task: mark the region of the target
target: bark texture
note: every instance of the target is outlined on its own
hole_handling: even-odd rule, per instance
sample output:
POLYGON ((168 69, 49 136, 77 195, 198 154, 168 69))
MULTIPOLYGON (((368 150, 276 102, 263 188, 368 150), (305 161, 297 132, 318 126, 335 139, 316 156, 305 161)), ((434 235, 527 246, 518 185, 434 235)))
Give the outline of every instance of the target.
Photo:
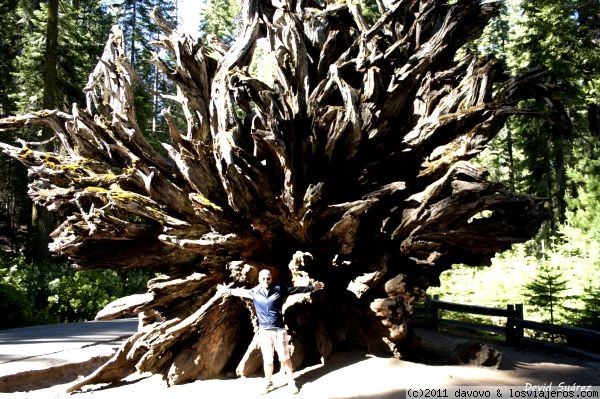
POLYGON ((250 305, 237 298, 221 298, 214 288, 219 282, 252 287, 261 268, 269 268, 280 283, 301 285, 317 279, 326 283, 324 291, 290 297, 285 305, 285 320, 292 337, 293 362, 296 368, 348 347, 401 356, 403 345, 409 342, 412 305, 454 263, 485 265, 498 252, 531 238, 547 215, 541 200, 510 193, 470 162, 499 131, 509 115, 531 113, 517 105, 523 99, 544 100, 552 111, 547 91, 537 84, 537 73, 509 77, 495 58, 456 53, 466 42, 477 37, 496 10, 495 3, 474 1, 402 0, 380 5, 380 13, 373 22, 365 18, 358 2, 244 1, 242 34, 229 49, 214 39, 204 44, 174 30, 155 11, 154 18, 165 34, 158 44, 170 57, 153 61, 178 87, 170 99, 183 108, 184 127, 167 111, 171 139, 160 152, 149 144, 137 124, 133 98, 134 72, 127 62, 122 33, 115 27, 85 89, 87 109, 74 106, 71 112, 43 111, 0 120, 0 129, 12 129, 27 124, 46 124, 54 130, 62 149, 55 153, 39 151, 33 143, 22 143, 21 148, 2 143, 2 150, 28 165, 31 181, 29 193, 35 202, 57 212, 63 222, 52 234, 51 251, 69 257, 78 268, 149 268, 163 273, 148 283, 148 293, 118 300, 97 315, 104 319, 139 313, 144 327, 127 341, 111 361, 71 388, 118 380, 137 370, 163 374, 170 384, 215 377, 228 368, 247 375, 260 367, 253 337, 254 317, 250 305), (259 42, 266 46, 266 57, 256 65, 255 50, 259 42), (257 71, 272 77, 258 79, 257 71))

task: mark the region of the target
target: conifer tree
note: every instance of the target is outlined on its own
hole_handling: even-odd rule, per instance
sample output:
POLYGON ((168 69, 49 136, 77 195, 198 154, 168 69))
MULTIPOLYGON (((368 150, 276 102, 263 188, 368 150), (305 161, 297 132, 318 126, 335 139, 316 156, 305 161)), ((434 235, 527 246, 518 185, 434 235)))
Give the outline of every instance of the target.
POLYGON ((235 0, 209 0, 207 7, 200 25, 200 30, 205 36, 210 35, 214 35, 227 44, 231 44, 234 39, 240 31, 241 25, 240 12, 241 10, 240 3, 235 0))
POLYGON ((600 287, 596 281, 589 280, 589 285, 585 290, 584 295, 582 299, 585 305, 583 310, 579 312, 576 321, 579 326, 590 329, 600 330, 600 287))
MULTIPOLYGON (((52 95, 55 99, 55 107, 65 110, 70 109, 73 102, 82 104, 84 99, 80 88, 85 86, 88 74, 96 61, 102 49, 99 39, 107 34, 110 24, 108 17, 100 6, 98 1, 93 0, 79 1, 79 8, 75 8, 69 1, 61 1, 59 5, 56 51, 56 75, 54 79, 56 83, 52 95)), ((48 4, 42 3, 39 10, 33 11, 30 23, 30 30, 26 35, 21 53, 16 59, 18 65, 14 74, 19 90, 11 95, 16 102, 17 111, 22 112, 44 108, 43 100, 45 87, 44 80, 44 72, 47 62, 45 58, 48 15, 48 4)), ((21 14, 25 10, 20 9, 21 14)))
MULTIPOLYGON (((559 99, 565 106, 572 122, 570 131, 556 129, 559 125, 555 121, 539 119, 514 118, 509 126, 513 126, 516 133, 517 146, 524 152, 519 165, 530 191, 548 197, 554 215, 551 234, 559 234, 559 244, 566 249, 553 248, 561 252, 569 252, 567 247, 583 248, 581 255, 570 253, 572 257, 581 256, 579 275, 596 276, 598 266, 597 261, 585 253, 599 241, 598 197, 600 183, 598 179, 598 165, 597 108, 600 103, 600 41, 600 2, 585 0, 571 0, 559 2, 543 0, 533 3, 523 1, 524 18, 519 25, 525 29, 512 46, 511 64, 517 67, 539 67, 549 71, 547 83, 559 89, 559 99)), ((593 287, 588 287, 580 301, 594 303, 593 287)), ((548 286, 553 279, 560 289, 559 271, 555 271, 556 276, 546 273, 544 278, 548 286)), ((557 292, 555 297, 559 302, 550 301, 546 306, 560 304, 561 294, 557 292)))
POLYGON ((541 0, 536 2, 522 2, 521 9, 516 10, 522 18, 514 31, 509 62, 516 69, 540 68, 549 71, 546 80, 548 85, 560 88, 558 99, 565 105, 572 122, 571 129, 562 128, 568 125, 556 120, 514 118, 511 125, 516 132, 515 140, 518 147, 524 151, 524 155, 519 161, 518 168, 525 171, 522 175, 530 192, 549 198, 554 215, 552 229, 556 232, 558 224, 564 222, 569 192, 573 187, 567 176, 568 169, 575 163, 574 150, 588 141, 592 125, 586 123, 586 119, 593 120, 593 115, 585 119, 586 112, 600 101, 600 93, 597 89, 600 54, 598 47, 598 18, 600 7, 598 2, 583 0, 572 0, 560 2, 541 0))
MULTIPOLYGON (((17 171, 24 171, 20 165, 13 160, 3 154, 0 154, 0 227, 6 234, 8 247, 16 250, 15 227, 18 223, 18 217, 21 213, 18 204, 27 203, 26 195, 23 199, 23 195, 26 191, 26 183, 23 178, 24 173, 17 174, 17 171), (17 183, 21 178, 21 184, 17 183)), ((15 58, 20 48, 19 29, 0 29, 0 118, 16 111, 14 102, 10 95, 15 89, 15 83, 13 73, 16 66, 15 58)), ((16 12, 18 0, 7 0, 0 3, 0 26, 18 26, 17 22, 19 17, 16 12)))
MULTIPOLYGON (((0 29, 0 54, 3 54, 0 58, 0 116, 4 116, 14 111, 14 107, 9 95, 14 88, 14 81, 12 73, 15 67, 14 59, 18 51, 18 30, 14 29, 0 29)), ((1 26, 16 26, 18 16, 14 12, 16 8, 18 0, 8 0, 0 3, 0 22, 1 26)))
POLYGON ((535 279, 526 285, 528 304, 548 314, 550 323, 554 324, 556 319, 560 314, 562 305, 566 299, 567 281, 562 274, 560 270, 551 267, 547 261, 541 261, 535 279))
POLYGON ((158 143, 165 139, 167 127, 161 114, 168 106, 163 99, 163 95, 172 95, 175 87, 156 68, 151 61, 155 57, 152 43, 159 39, 159 28, 150 20, 150 13, 154 7, 159 7, 167 20, 174 24, 176 17, 176 8, 174 2, 162 0, 121 0, 113 3, 113 7, 116 11, 117 16, 116 21, 123 31, 130 64, 134 67, 140 80, 136 83, 136 99, 135 104, 140 128, 152 144, 158 143))

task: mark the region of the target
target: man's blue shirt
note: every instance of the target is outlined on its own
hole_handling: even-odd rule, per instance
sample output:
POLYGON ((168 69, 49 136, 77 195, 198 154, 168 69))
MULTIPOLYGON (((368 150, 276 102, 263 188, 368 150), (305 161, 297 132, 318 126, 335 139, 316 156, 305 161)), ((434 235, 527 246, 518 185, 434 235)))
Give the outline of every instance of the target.
POLYGON ((299 287, 283 287, 279 285, 273 285, 267 290, 259 285, 247 291, 250 294, 247 297, 253 300, 254 305, 258 319, 259 327, 265 329, 284 328, 282 309, 283 303, 287 295, 312 292, 314 289, 312 285, 299 287))

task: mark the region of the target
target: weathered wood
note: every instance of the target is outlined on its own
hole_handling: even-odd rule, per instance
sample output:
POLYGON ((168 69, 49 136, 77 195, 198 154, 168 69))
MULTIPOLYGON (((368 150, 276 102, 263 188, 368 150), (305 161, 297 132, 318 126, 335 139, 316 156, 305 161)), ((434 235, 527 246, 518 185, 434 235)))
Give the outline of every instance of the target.
POLYGON ((380 14, 373 23, 364 18, 358 3, 285 2, 279 5, 261 0, 244 1, 241 36, 229 48, 213 37, 205 43, 178 32, 155 11, 152 15, 165 34, 156 45, 170 54, 170 61, 156 56, 153 64, 173 81, 178 91, 164 95, 179 105, 188 126, 181 131, 171 111, 165 112, 170 137, 162 153, 149 145, 137 123, 133 99, 136 74, 127 61, 120 29, 113 29, 103 53, 86 86, 87 108, 73 107, 72 112, 44 111, 0 119, 0 131, 30 125, 46 125, 53 129, 62 148, 55 153, 44 152, 36 143, 0 144, 1 150, 27 165, 31 179, 29 194, 35 202, 64 216, 52 236, 51 251, 69 257, 78 268, 145 268, 163 273, 148 284, 148 293, 112 304, 97 317, 108 318, 139 312, 145 333, 128 343, 111 363, 75 386, 120 379, 133 369, 161 373, 170 384, 215 376, 236 363, 239 375, 256 372, 259 360, 252 339, 256 322, 248 302, 217 299, 214 287, 219 283, 253 286, 260 268, 268 268, 282 284, 306 284, 317 279, 326 283, 325 291, 291 298, 285 303, 285 320, 291 336, 294 367, 328 358, 337 348, 355 347, 398 356, 411 335, 410 316, 413 304, 454 263, 485 265, 497 253, 532 237, 546 216, 542 200, 508 192, 470 162, 494 138, 509 116, 517 114, 566 120, 564 112, 548 91, 537 83, 540 71, 508 77, 499 60, 467 53, 457 61, 457 51, 480 33, 497 10, 495 3, 468 0, 449 3, 435 0, 378 2, 380 14), (260 67, 272 68, 272 80, 264 83, 251 73, 256 48, 261 38, 267 54, 260 67), (542 112, 520 108, 523 100, 539 100, 548 107, 542 112))
POLYGON ((78 391, 83 387, 90 384, 103 383, 109 383, 120 380, 135 372, 135 359, 128 358, 130 351, 135 344, 144 334, 144 332, 137 332, 125 341, 109 361, 95 371, 91 375, 79 380, 67 388, 67 392, 70 393, 78 391))
POLYGON ((253 375, 258 372, 259 369, 262 365, 262 357, 258 343, 258 336, 259 335, 255 334, 251 342, 239 363, 236 368, 236 375, 243 377, 247 377, 253 375))

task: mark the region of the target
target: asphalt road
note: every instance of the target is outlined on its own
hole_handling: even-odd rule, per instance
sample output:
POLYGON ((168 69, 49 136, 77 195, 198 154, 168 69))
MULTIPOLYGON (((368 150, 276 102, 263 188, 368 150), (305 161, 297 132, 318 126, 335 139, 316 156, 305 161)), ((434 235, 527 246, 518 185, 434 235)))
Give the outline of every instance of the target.
POLYGON ((2 386, 22 375, 33 374, 38 370, 46 370, 53 367, 66 367, 84 362, 93 357, 104 356, 110 356, 119 346, 121 341, 137 331, 138 323, 138 318, 129 318, 109 321, 96 321, 76 323, 45 325, 5 330, 0 331, 0 392, 2 392, 2 386))

